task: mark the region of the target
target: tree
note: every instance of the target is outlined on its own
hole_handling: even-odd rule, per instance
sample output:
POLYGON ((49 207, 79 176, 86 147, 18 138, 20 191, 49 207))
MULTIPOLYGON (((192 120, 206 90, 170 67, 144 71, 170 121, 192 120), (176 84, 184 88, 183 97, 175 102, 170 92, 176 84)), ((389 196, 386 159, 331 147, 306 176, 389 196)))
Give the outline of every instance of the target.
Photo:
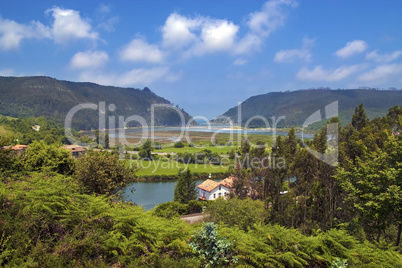
POLYGON ((359 131, 366 126, 369 122, 369 120, 367 116, 363 107, 363 103, 362 103, 357 107, 355 109, 355 113, 352 118, 352 124, 354 128, 358 131, 359 131))
POLYGON ((151 140, 148 139, 140 148, 139 152, 139 156, 141 159, 148 160, 152 160, 152 153, 153 149, 151 140))
POLYGON ((72 174, 74 169, 74 160, 71 155, 70 151, 60 148, 54 144, 52 145, 48 145, 43 141, 38 142, 34 142, 30 144, 28 149, 24 153, 24 157, 22 158, 23 164, 25 169, 29 171, 49 171, 56 172, 62 174, 72 174))
POLYGON ((80 184, 84 186, 87 190, 87 192, 92 192, 98 194, 114 195, 126 185, 126 183, 132 179, 134 175, 134 170, 124 166, 124 162, 120 162, 117 155, 113 155, 107 152, 91 152, 88 156, 79 159, 74 176, 80 184))
POLYGON ((187 170, 180 170, 179 172, 179 176, 174 192, 174 201, 177 201, 181 203, 187 203, 192 200, 195 200, 197 197, 196 182, 192 178, 191 173, 189 169, 185 169, 187 170))
POLYGON ((396 137, 389 135, 384 149, 375 151, 365 150, 362 158, 358 157, 355 162, 349 161, 347 167, 339 168, 336 177, 339 181, 343 189, 347 191, 348 195, 348 200, 353 206, 354 211, 363 225, 369 233, 377 232, 377 241, 379 241, 381 235, 389 223, 392 222, 398 226, 398 233, 395 245, 399 244, 402 226, 402 197, 401 193, 402 185, 402 166, 400 162, 402 155, 402 139, 398 136, 396 137))
POLYGON ((178 141, 174 143, 174 147, 177 148, 183 148, 184 146, 183 142, 182 141, 178 141))

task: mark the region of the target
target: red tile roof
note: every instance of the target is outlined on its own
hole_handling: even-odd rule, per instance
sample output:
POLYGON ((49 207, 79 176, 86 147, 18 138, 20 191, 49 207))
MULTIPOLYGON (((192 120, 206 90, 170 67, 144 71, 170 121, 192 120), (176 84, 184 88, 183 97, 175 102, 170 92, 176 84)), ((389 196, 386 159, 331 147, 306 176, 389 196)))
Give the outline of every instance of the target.
POLYGON ((220 182, 220 184, 228 188, 232 188, 233 186, 233 184, 235 177, 231 176, 227 178, 226 178, 220 182))
POLYGON ((209 192, 211 191, 220 185, 220 183, 209 179, 206 180, 199 185, 197 187, 201 189, 209 192))
POLYGON ((224 186, 230 189, 231 188, 233 187, 233 180, 236 178, 232 176, 231 176, 227 178, 219 182, 218 182, 208 179, 203 182, 199 185, 197 187, 208 192, 212 191, 214 189, 220 185, 224 186))
POLYGON ((29 148, 29 147, 28 145, 24 145, 18 144, 19 145, 12 146, 11 149, 14 150, 18 151, 23 150, 29 148))

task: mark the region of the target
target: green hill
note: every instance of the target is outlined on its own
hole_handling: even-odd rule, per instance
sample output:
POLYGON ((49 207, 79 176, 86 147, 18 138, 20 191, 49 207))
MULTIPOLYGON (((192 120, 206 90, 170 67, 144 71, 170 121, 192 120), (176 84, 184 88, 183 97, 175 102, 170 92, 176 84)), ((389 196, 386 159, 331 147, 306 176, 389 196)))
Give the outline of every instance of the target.
MULTIPOLYGON (((342 90, 318 89, 316 90, 303 90, 288 92, 274 92, 251 97, 241 104, 241 122, 243 126, 252 117, 258 115, 266 118, 272 128, 272 121, 271 117, 275 116, 277 120, 281 116, 286 116, 286 119, 279 122, 277 127, 302 126, 306 119, 318 110, 321 110, 321 116, 325 117, 325 106, 333 102, 338 101, 339 118, 343 126, 350 122, 356 106, 363 102, 366 113, 369 117, 373 118, 385 115, 390 107, 397 105, 402 105, 402 90, 386 90, 364 89, 348 89, 342 90)), ((238 110, 236 105, 222 115, 230 118, 236 123, 238 122, 238 110)), ((248 126, 252 126, 256 127, 263 126, 262 120, 258 119, 254 119, 249 122, 248 126)), ((226 123, 229 121, 222 119, 213 120, 214 123, 226 123)))
MULTIPOLYGON (((102 86, 94 83, 61 81, 53 78, 40 76, 28 77, 0 77, 0 114, 13 117, 44 116, 60 123, 64 123, 66 115, 72 108, 79 104, 88 103, 93 103, 99 105, 100 102, 105 102, 106 112, 106 127, 113 128, 113 126, 108 126, 109 116, 115 116, 115 125, 117 128, 119 120, 118 116, 124 116, 124 119, 132 115, 141 116, 149 124, 151 120, 151 104, 171 104, 169 101, 157 95, 147 88, 142 89, 126 88, 107 86, 102 86), (109 109, 110 104, 115 105, 115 111, 109 109)), ((73 126, 75 129, 86 130, 98 128, 99 116, 99 111, 88 109, 82 109, 73 116, 73 126)), ((170 108, 157 108, 155 114, 155 125, 166 126, 175 126, 180 124, 180 116, 176 111, 170 108)), ((131 121, 126 126, 130 127, 140 125, 135 121, 131 121)), ((185 112, 182 111, 186 122, 192 117, 185 112)))

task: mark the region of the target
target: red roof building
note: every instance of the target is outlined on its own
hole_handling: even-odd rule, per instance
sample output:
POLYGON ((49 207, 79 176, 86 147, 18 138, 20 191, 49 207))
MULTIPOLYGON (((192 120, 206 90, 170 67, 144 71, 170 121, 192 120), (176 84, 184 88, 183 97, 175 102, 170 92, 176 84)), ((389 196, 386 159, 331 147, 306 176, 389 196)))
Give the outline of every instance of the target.
POLYGON ((203 182, 196 187, 200 190, 199 191, 198 199, 206 201, 207 200, 214 200, 218 198, 227 198, 233 185, 233 178, 235 177, 229 177, 219 182, 214 181, 210 179, 208 179, 203 182))

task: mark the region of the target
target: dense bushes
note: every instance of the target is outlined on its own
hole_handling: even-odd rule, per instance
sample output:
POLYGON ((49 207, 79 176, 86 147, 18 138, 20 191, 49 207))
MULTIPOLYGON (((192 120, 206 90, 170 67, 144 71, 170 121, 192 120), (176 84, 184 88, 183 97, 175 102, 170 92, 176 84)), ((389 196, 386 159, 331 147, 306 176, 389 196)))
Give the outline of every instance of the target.
POLYGON ((168 218, 172 218, 177 217, 180 215, 185 215, 194 213, 198 213, 202 212, 205 202, 195 200, 191 200, 189 203, 185 204, 176 201, 172 201, 166 202, 156 206, 153 210, 152 209, 154 215, 161 217, 168 218))
MULTIPOLYGON (((142 208, 119 202, 111 203, 106 196, 97 196, 84 194, 78 185, 70 178, 59 175, 34 173, 27 177, 0 182, 0 265, 7 267, 37 266, 42 267, 112 267, 200 267, 201 263, 199 252, 193 252, 189 245, 189 239, 195 230, 200 230, 200 225, 191 226, 173 216, 156 215, 161 212, 176 211, 180 213, 188 213, 191 208, 198 207, 206 202, 192 201, 186 205, 175 202, 163 203, 152 211, 142 213, 142 208)), ((398 267, 402 260, 402 256, 393 250, 381 249, 377 246, 366 241, 360 242, 345 231, 333 229, 327 232, 317 232, 310 236, 303 235, 300 231, 275 225, 263 225, 259 214, 245 209, 260 209, 260 202, 256 201, 234 199, 231 204, 232 208, 227 214, 229 219, 226 224, 218 225, 219 237, 226 237, 228 243, 232 244, 231 251, 238 261, 237 265, 260 267, 327 267, 336 260, 346 260, 353 267, 398 267), (234 216, 236 208, 245 208, 240 212, 234 216), (245 218, 241 213, 248 213, 245 218), (249 223, 251 228, 244 228, 249 223)), ((225 214, 220 221, 225 222, 225 214)))
POLYGON ((60 176, 49 176, 41 174, 35 174, 30 177, 22 178, 18 181, 13 182, 1 183, 0 192, 0 265, 13 267, 18 266, 66 267, 79 266, 110 266, 114 264, 118 266, 147 266, 157 264, 163 264, 167 258, 172 265, 178 265, 181 258, 189 257, 191 252, 185 240, 190 235, 191 227, 177 219, 166 220, 143 212, 141 208, 121 203, 112 204, 106 197, 81 194, 79 186, 70 179, 60 176))
POLYGON ((212 202, 208 202, 207 210, 210 214, 210 219, 216 222, 220 222, 225 224, 229 226, 237 226, 241 229, 246 231, 255 224, 263 224, 265 219, 267 216, 264 209, 264 203, 258 200, 252 201, 254 200, 248 199, 242 200, 237 198, 233 198, 226 200, 220 198, 212 202))

